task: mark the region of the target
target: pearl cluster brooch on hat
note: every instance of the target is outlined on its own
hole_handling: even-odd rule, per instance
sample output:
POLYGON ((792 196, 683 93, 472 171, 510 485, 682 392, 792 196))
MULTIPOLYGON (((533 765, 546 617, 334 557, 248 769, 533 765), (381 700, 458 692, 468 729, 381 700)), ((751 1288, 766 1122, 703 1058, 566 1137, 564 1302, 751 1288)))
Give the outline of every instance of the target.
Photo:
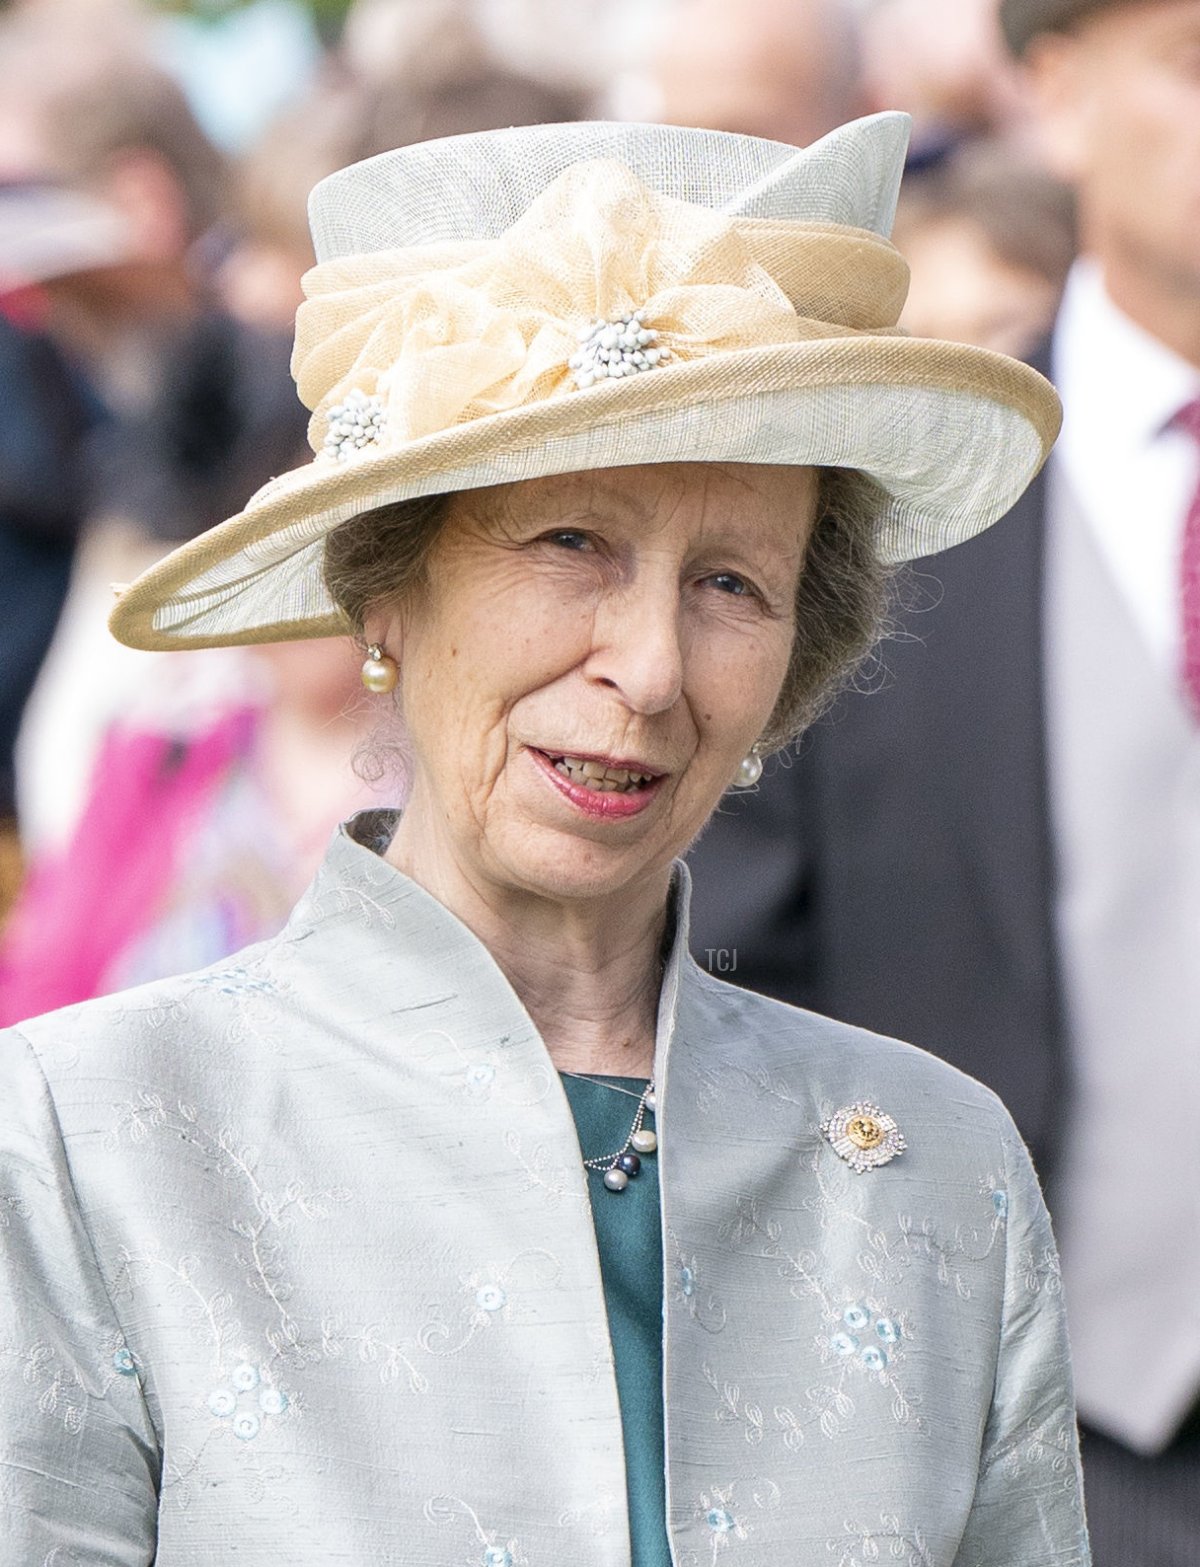
POLYGON ((837 1154, 859 1173, 884 1165, 906 1149, 907 1144, 894 1118, 870 1101, 858 1101, 840 1109, 820 1124, 820 1130, 837 1154))
POLYGON ((598 320, 580 333, 581 348, 568 360, 569 368, 574 370, 576 386, 583 390, 603 378, 616 378, 649 370, 670 359, 670 349, 655 347, 658 331, 645 325, 647 310, 637 310, 610 320, 598 320))
POLYGON ((331 407, 328 412, 328 427, 322 449, 323 453, 340 461, 348 458, 353 452, 379 442, 385 424, 386 414, 383 399, 377 396, 370 396, 355 388, 348 393, 344 401, 331 407))

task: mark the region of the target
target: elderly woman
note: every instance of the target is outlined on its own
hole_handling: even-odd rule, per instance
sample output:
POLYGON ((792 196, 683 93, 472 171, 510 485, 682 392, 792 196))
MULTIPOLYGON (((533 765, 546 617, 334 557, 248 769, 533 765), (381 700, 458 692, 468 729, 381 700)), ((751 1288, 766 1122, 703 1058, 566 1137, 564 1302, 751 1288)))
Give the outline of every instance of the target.
POLYGON ((187 647, 357 631, 367 687, 398 708, 411 786, 406 809, 348 823, 284 933, 221 967, 37 1019, 5 1038, 0 1081, 0 1398, 4 1563, 208 1567, 215 1563, 505 1567, 901 1562, 923 1567, 1078 1567, 1088 1561, 1056 1255, 1035 1179, 1006 1113, 989 1093, 918 1050, 726 987, 688 959, 686 849, 730 785, 750 785, 872 639, 887 563, 945 547, 1000 515, 1041 462, 1057 425, 1054 395, 1032 372, 990 354, 896 336, 905 268, 886 240, 907 130, 901 116, 854 123, 805 152, 747 138, 651 127, 580 125, 456 138, 384 156, 332 177, 313 198, 318 256, 297 330, 297 382, 314 412, 314 463, 272 482, 242 514, 159 564, 120 598, 113 629, 138 647, 187 647))

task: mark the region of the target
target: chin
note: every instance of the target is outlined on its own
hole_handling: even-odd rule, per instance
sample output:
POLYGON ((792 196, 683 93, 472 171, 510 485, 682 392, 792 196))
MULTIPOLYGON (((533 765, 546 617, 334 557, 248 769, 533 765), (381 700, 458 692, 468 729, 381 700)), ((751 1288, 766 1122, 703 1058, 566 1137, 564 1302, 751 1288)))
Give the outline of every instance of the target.
POLYGON ((555 830, 544 830, 523 836, 519 846, 498 845, 491 856, 496 877, 515 890, 557 901, 582 901, 607 898, 661 881, 665 893, 671 860, 687 846, 656 848, 643 843, 620 845, 598 843, 587 838, 555 830))

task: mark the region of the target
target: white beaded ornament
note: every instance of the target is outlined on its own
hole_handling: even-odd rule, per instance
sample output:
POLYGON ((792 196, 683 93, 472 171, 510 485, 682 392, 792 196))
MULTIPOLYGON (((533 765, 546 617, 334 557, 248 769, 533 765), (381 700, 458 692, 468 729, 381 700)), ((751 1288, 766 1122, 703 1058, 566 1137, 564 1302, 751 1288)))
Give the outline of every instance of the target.
POLYGON ((346 459, 356 451, 379 442, 386 419, 385 406, 382 398, 366 394, 356 388, 348 393, 344 401, 330 408, 328 414, 328 426, 322 449, 323 454, 341 461, 346 459))
POLYGON ((598 320, 580 332, 580 348, 568 361, 578 388, 584 389, 605 378, 618 378, 653 369, 671 358, 670 349, 656 347, 658 331, 645 325, 647 310, 640 309, 610 320, 598 320))

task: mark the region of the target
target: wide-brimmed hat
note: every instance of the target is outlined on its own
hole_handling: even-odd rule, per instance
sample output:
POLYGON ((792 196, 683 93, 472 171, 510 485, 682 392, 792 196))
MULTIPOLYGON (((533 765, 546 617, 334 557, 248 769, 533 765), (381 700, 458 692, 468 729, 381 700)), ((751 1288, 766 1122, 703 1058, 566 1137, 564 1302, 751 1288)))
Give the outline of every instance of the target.
POLYGON ((313 461, 266 484, 239 515, 175 551, 122 594, 110 623, 120 641, 150 649, 196 647, 339 633, 348 629, 321 580, 325 539, 341 522, 384 503, 560 473, 657 462, 710 461, 829 466, 861 470, 878 486, 878 548, 889 562, 929 554, 972 536, 1007 510, 1043 462, 1060 424, 1054 390, 1028 366, 980 349, 904 336, 896 328, 909 273, 888 239, 909 132, 907 116, 885 113, 849 124, 805 150, 750 137, 656 125, 589 123, 531 127, 450 138, 384 154, 331 176, 313 191, 311 215, 318 264, 306 277, 292 368, 311 417, 313 461))
POLYGON ((1022 56, 1032 40, 1040 34, 1066 30, 1088 13, 1105 9, 1115 4, 1130 4, 1133 0, 1001 0, 998 14, 1002 32, 1012 53, 1018 57, 1022 56))

